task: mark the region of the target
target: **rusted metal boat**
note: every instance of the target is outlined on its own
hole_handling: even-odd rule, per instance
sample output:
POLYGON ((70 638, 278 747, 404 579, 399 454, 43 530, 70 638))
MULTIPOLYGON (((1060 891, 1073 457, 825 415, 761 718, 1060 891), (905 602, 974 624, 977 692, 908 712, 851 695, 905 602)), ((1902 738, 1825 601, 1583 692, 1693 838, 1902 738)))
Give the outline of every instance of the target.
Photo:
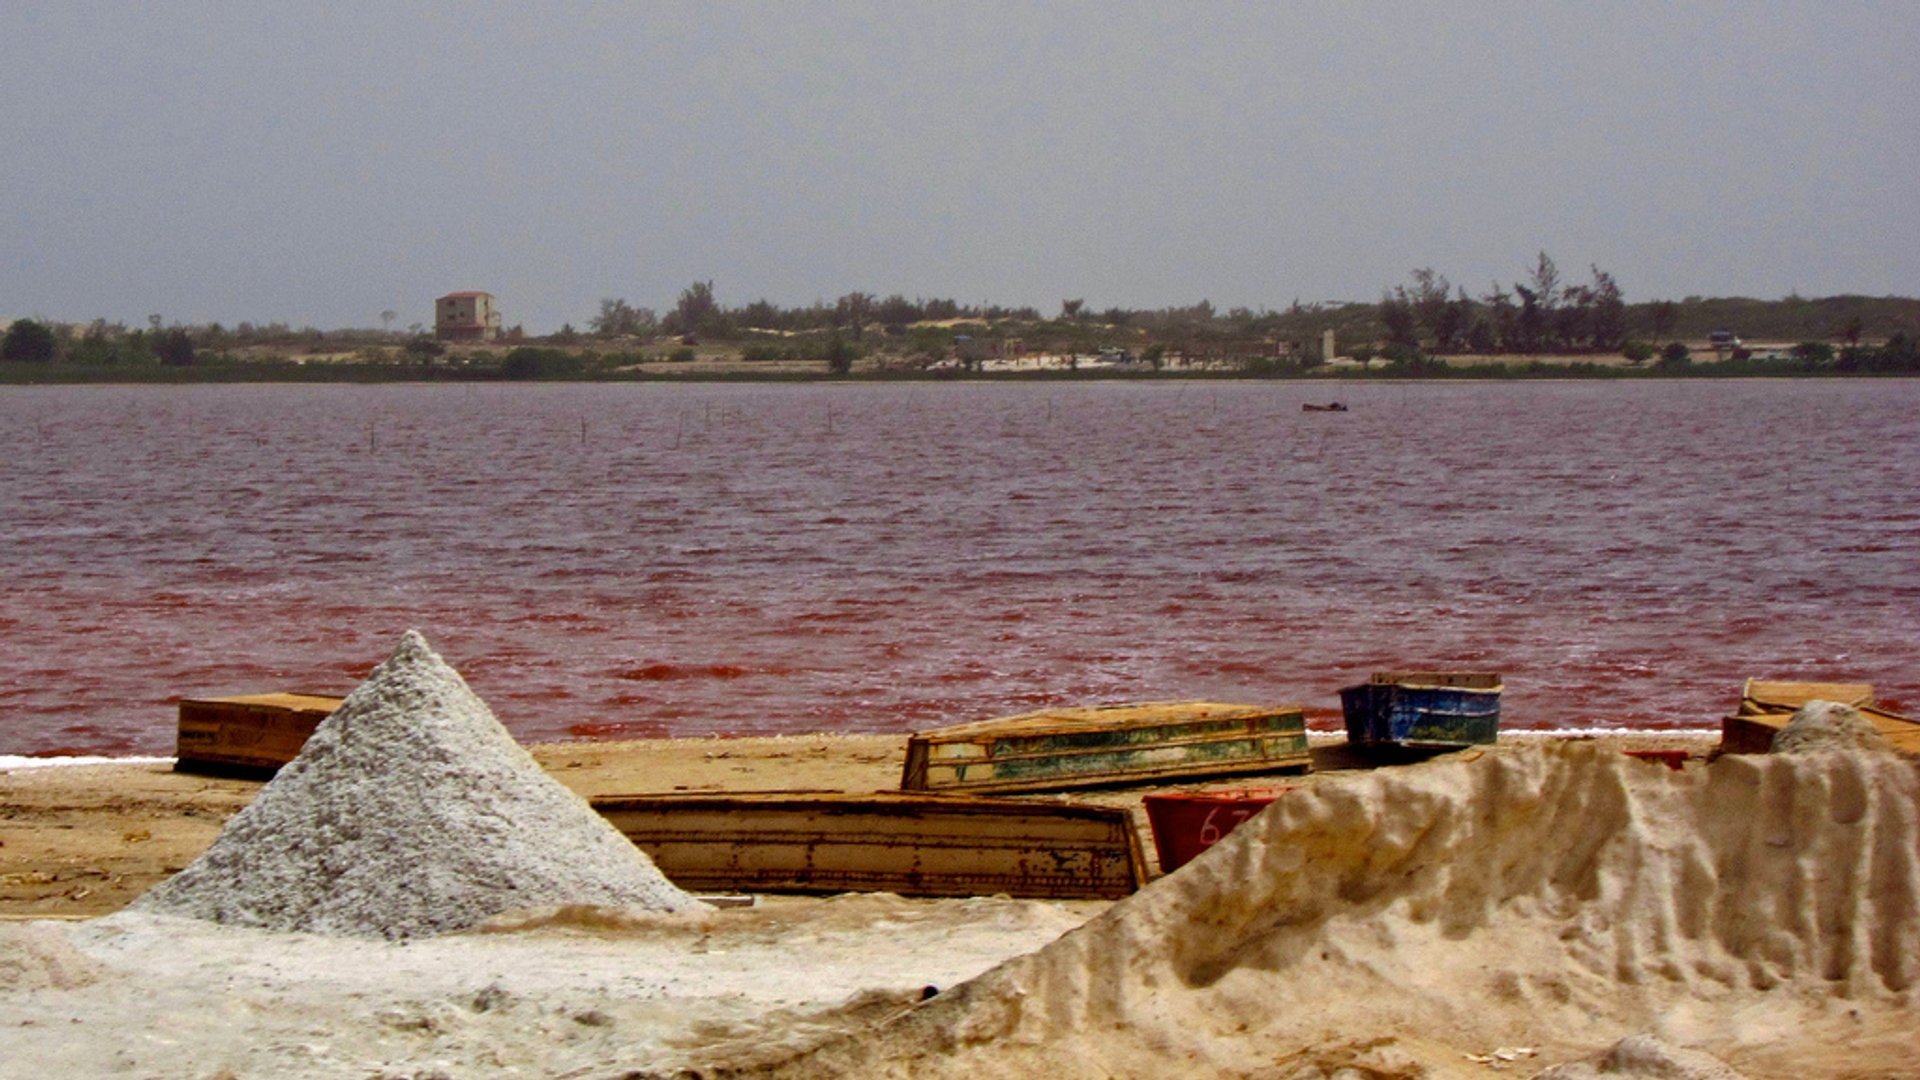
POLYGON ((1169 873, 1190 861, 1243 823, 1259 813, 1290 788, 1283 786, 1271 788, 1203 792, 1148 794, 1142 798, 1161 872, 1169 873))
POLYGON ((1920 723, 1877 704, 1872 684, 1802 682, 1749 679, 1743 684, 1742 698, 1734 714, 1723 718, 1720 750, 1725 753, 1767 753, 1776 734, 1786 726, 1799 709, 1812 700, 1833 701, 1858 709, 1897 749, 1920 755, 1920 723))
POLYGON ((1159 781, 1163 779, 1311 769, 1303 712, 1299 707, 1197 702, 1140 703, 1044 710, 917 733, 910 738, 900 787, 910 791, 1026 792, 1159 781))
POLYGON ((250 777, 269 777, 297 755, 317 726, 340 705, 342 698, 308 693, 278 692, 260 694, 179 701, 175 771, 250 777))
POLYGON ((1349 742, 1362 747, 1401 747, 1415 749, 1446 749, 1495 743, 1499 727, 1502 680, 1498 673, 1472 672, 1409 671, 1375 673, 1369 682, 1340 690, 1349 742))
POLYGON ((1116 899, 1134 892, 1144 880, 1144 859, 1130 813, 1124 808, 1035 801, 901 793, 763 792, 714 794, 610 795, 590 799, 591 805, 642 850, 670 880, 687 891, 820 893, 882 891, 911 896, 1005 895, 1024 898, 1116 899))

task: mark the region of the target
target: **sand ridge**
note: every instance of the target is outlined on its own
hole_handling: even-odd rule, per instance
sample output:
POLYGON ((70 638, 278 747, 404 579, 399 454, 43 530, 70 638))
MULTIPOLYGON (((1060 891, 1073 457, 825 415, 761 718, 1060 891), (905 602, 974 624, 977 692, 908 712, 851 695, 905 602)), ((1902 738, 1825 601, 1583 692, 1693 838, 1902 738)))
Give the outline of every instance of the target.
MULTIPOLYGON (((1641 1031, 1717 1054, 1760 1075, 1815 1075, 1846 1064, 1913 1076, 1920 1062, 1912 999, 1920 968, 1920 773, 1900 756, 1836 753, 1729 758, 1678 774, 1587 746, 1550 745, 1351 777, 1288 795, 1194 862, 1038 952, 1012 961, 882 1027, 766 1072, 783 1076, 1001 1076, 1322 1075, 1299 1051, 1360 1033, 1415 1046, 1439 1032, 1451 1047, 1530 1047, 1544 1063, 1569 1059, 1641 1031)), ((1460 1059, 1455 1051, 1410 1054, 1423 1069, 1451 1069, 1460 1059)))
MULTIPOLYGON (((1785 1080, 1807 1077, 1920 1078, 1914 995, 1920 795, 1911 758, 1828 751, 1692 762, 1680 773, 1618 754, 1618 745, 1504 739, 1498 748, 1369 772, 1327 764, 1208 854, 1122 903, 1064 907, 1002 900, 780 899, 741 913, 550 905, 489 918, 477 931, 395 941, 263 930, 136 911, 80 924, 38 926, 16 991, 0 985, 15 1054, 0 1060, 0 1075, 314 1075, 827 1076, 1241 1076, 1263 1080, 1517 1076, 1785 1080)), ((847 784, 882 784, 896 774, 894 740, 813 738, 536 747, 556 776, 582 791, 615 791, 643 783, 724 789, 772 785, 804 767, 847 784)), ((98 807, 129 856, 157 847, 178 806, 221 817, 240 789, 141 767, 89 767, 58 784, 43 776, 7 778, 21 819, 47 825, 7 834, 10 858, 39 836, 72 837, 67 801, 98 807), (120 810, 130 789, 158 815, 136 819, 156 837, 132 843, 120 810)))

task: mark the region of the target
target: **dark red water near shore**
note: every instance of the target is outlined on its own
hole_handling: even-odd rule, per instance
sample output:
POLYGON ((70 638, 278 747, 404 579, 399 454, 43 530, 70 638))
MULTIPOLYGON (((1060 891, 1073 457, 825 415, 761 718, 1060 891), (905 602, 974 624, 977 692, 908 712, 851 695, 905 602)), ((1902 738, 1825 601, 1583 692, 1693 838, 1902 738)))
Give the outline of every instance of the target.
POLYGON ((1507 727, 1706 727, 1729 708, 1744 676, 1871 680, 1884 700, 1920 702, 1920 381, 1666 382, 1625 384, 1183 384, 59 387, 1 390, 0 753, 169 753, 178 697, 288 689, 347 690, 410 627, 421 628, 521 739, 913 729, 1062 703, 1194 697, 1304 703, 1331 727, 1339 688, 1377 668, 1440 666, 1503 671, 1507 727), (1338 396, 1351 413, 1302 413, 1300 404, 1338 396))

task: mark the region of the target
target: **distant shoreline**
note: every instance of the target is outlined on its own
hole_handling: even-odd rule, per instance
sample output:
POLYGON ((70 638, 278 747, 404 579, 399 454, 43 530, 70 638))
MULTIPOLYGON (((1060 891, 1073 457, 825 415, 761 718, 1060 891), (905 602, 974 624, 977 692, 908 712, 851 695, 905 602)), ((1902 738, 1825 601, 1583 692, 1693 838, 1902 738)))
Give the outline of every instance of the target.
POLYGON ((1148 382, 1283 382, 1307 385, 1430 382, 1486 382, 1774 379, 1799 380, 1905 378, 1920 377, 1920 371, 1809 371, 1726 362, 1708 362, 1671 370, 1599 365, 1559 357, 1518 368, 1494 363, 1447 365, 1438 370, 1369 370, 1239 371, 1217 370, 1055 370, 988 372, 858 370, 838 375, 822 370, 769 369, 759 364, 701 365, 683 370, 620 370, 510 379, 492 370, 422 370, 389 364, 246 364, 140 369, 0 364, 0 386, 93 385, 296 384, 452 384, 468 385, 658 383, 662 384, 999 383, 1148 382))

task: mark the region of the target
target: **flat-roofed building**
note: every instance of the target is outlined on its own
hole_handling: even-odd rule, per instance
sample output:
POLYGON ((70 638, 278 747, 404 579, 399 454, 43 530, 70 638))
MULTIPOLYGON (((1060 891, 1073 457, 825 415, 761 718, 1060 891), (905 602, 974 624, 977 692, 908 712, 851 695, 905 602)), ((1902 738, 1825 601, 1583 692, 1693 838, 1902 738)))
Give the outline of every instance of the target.
POLYGON ((436 301, 435 322, 435 336, 442 340, 469 341, 491 341, 498 335, 500 317, 491 294, 479 291, 461 291, 447 294, 436 301))

